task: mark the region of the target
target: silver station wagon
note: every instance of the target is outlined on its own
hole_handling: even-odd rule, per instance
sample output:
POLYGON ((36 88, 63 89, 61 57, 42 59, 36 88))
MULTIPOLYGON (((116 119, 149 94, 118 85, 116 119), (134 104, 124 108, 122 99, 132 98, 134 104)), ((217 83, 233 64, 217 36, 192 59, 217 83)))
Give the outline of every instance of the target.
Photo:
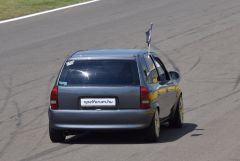
POLYGON ((183 111, 182 92, 178 85, 180 78, 178 73, 173 71, 168 72, 161 60, 156 53, 152 52, 149 54, 146 50, 126 49, 111 49, 107 50, 99 50, 79 51, 73 54, 66 59, 60 71, 54 87, 51 92, 49 114, 49 134, 52 142, 64 142, 67 135, 71 135, 81 131, 96 130, 138 130, 143 131, 139 134, 143 134, 147 141, 153 142, 158 140, 160 131, 160 124, 168 122, 171 127, 181 128, 183 124, 183 111))

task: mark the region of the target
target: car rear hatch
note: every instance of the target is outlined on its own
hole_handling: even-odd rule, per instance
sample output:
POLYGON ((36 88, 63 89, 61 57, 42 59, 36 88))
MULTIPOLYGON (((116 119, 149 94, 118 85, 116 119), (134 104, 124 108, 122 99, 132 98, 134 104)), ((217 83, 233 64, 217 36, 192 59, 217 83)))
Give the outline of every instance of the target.
POLYGON ((134 109, 139 108, 140 104, 140 87, 138 71, 137 64, 134 59, 128 60, 70 60, 66 62, 60 75, 58 83, 58 99, 59 109, 78 110, 99 110, 116 109, 114 110, 123 109, 134 109))

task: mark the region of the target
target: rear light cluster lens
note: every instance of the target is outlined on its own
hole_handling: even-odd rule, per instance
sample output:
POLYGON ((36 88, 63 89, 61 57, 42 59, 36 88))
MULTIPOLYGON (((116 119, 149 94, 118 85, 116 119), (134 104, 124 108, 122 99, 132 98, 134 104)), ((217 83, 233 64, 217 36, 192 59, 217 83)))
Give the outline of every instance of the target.
POLYGON ((50 108, 54 110, 57 109, 58 109, 58 87, 56 86, 52 89, 50 99, 50 108))
POLYGON ((149 90, 145 87, 141 86, 140 89, 140 108, 143 109, 149 109, 150 107, 150 96, 149 98, 150 93, 149 90))

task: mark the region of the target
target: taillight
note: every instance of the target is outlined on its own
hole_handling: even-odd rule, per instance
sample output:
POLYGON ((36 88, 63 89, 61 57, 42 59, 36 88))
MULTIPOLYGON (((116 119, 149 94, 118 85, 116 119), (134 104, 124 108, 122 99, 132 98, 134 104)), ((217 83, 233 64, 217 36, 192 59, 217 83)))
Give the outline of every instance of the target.
POLYGON ((150 101, 149 94, 150 94, 147 88, 142 86, 140 88, 140 108, 142 109, 146 109, 150 108, 150 101))
POLYGON ((50 108, 54 110, 54 109, 58 109, 58 87, 56 86, 52 89, 50 99, 50 108))

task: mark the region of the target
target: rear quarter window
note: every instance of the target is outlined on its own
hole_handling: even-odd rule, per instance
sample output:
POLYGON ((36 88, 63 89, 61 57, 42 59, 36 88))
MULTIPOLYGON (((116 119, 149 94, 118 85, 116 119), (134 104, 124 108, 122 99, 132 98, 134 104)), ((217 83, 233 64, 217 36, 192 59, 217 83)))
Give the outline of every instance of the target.
POLYGON ((65 63, 65 64, 61 73, 60 76, 58 84, 60 86, 73 86, 94 85, 139 85, 139 77, 138 73, 137 64, 135 60, 70 60, 65 63))
POLYGON ((158 79, 158 75, 157 70, 150 56, 151 55, 146 55, 145 54, 144 59, 149 69, 148 70, 146 78, 147 83, 152 84, 154 84, 159 83, 158 79))

